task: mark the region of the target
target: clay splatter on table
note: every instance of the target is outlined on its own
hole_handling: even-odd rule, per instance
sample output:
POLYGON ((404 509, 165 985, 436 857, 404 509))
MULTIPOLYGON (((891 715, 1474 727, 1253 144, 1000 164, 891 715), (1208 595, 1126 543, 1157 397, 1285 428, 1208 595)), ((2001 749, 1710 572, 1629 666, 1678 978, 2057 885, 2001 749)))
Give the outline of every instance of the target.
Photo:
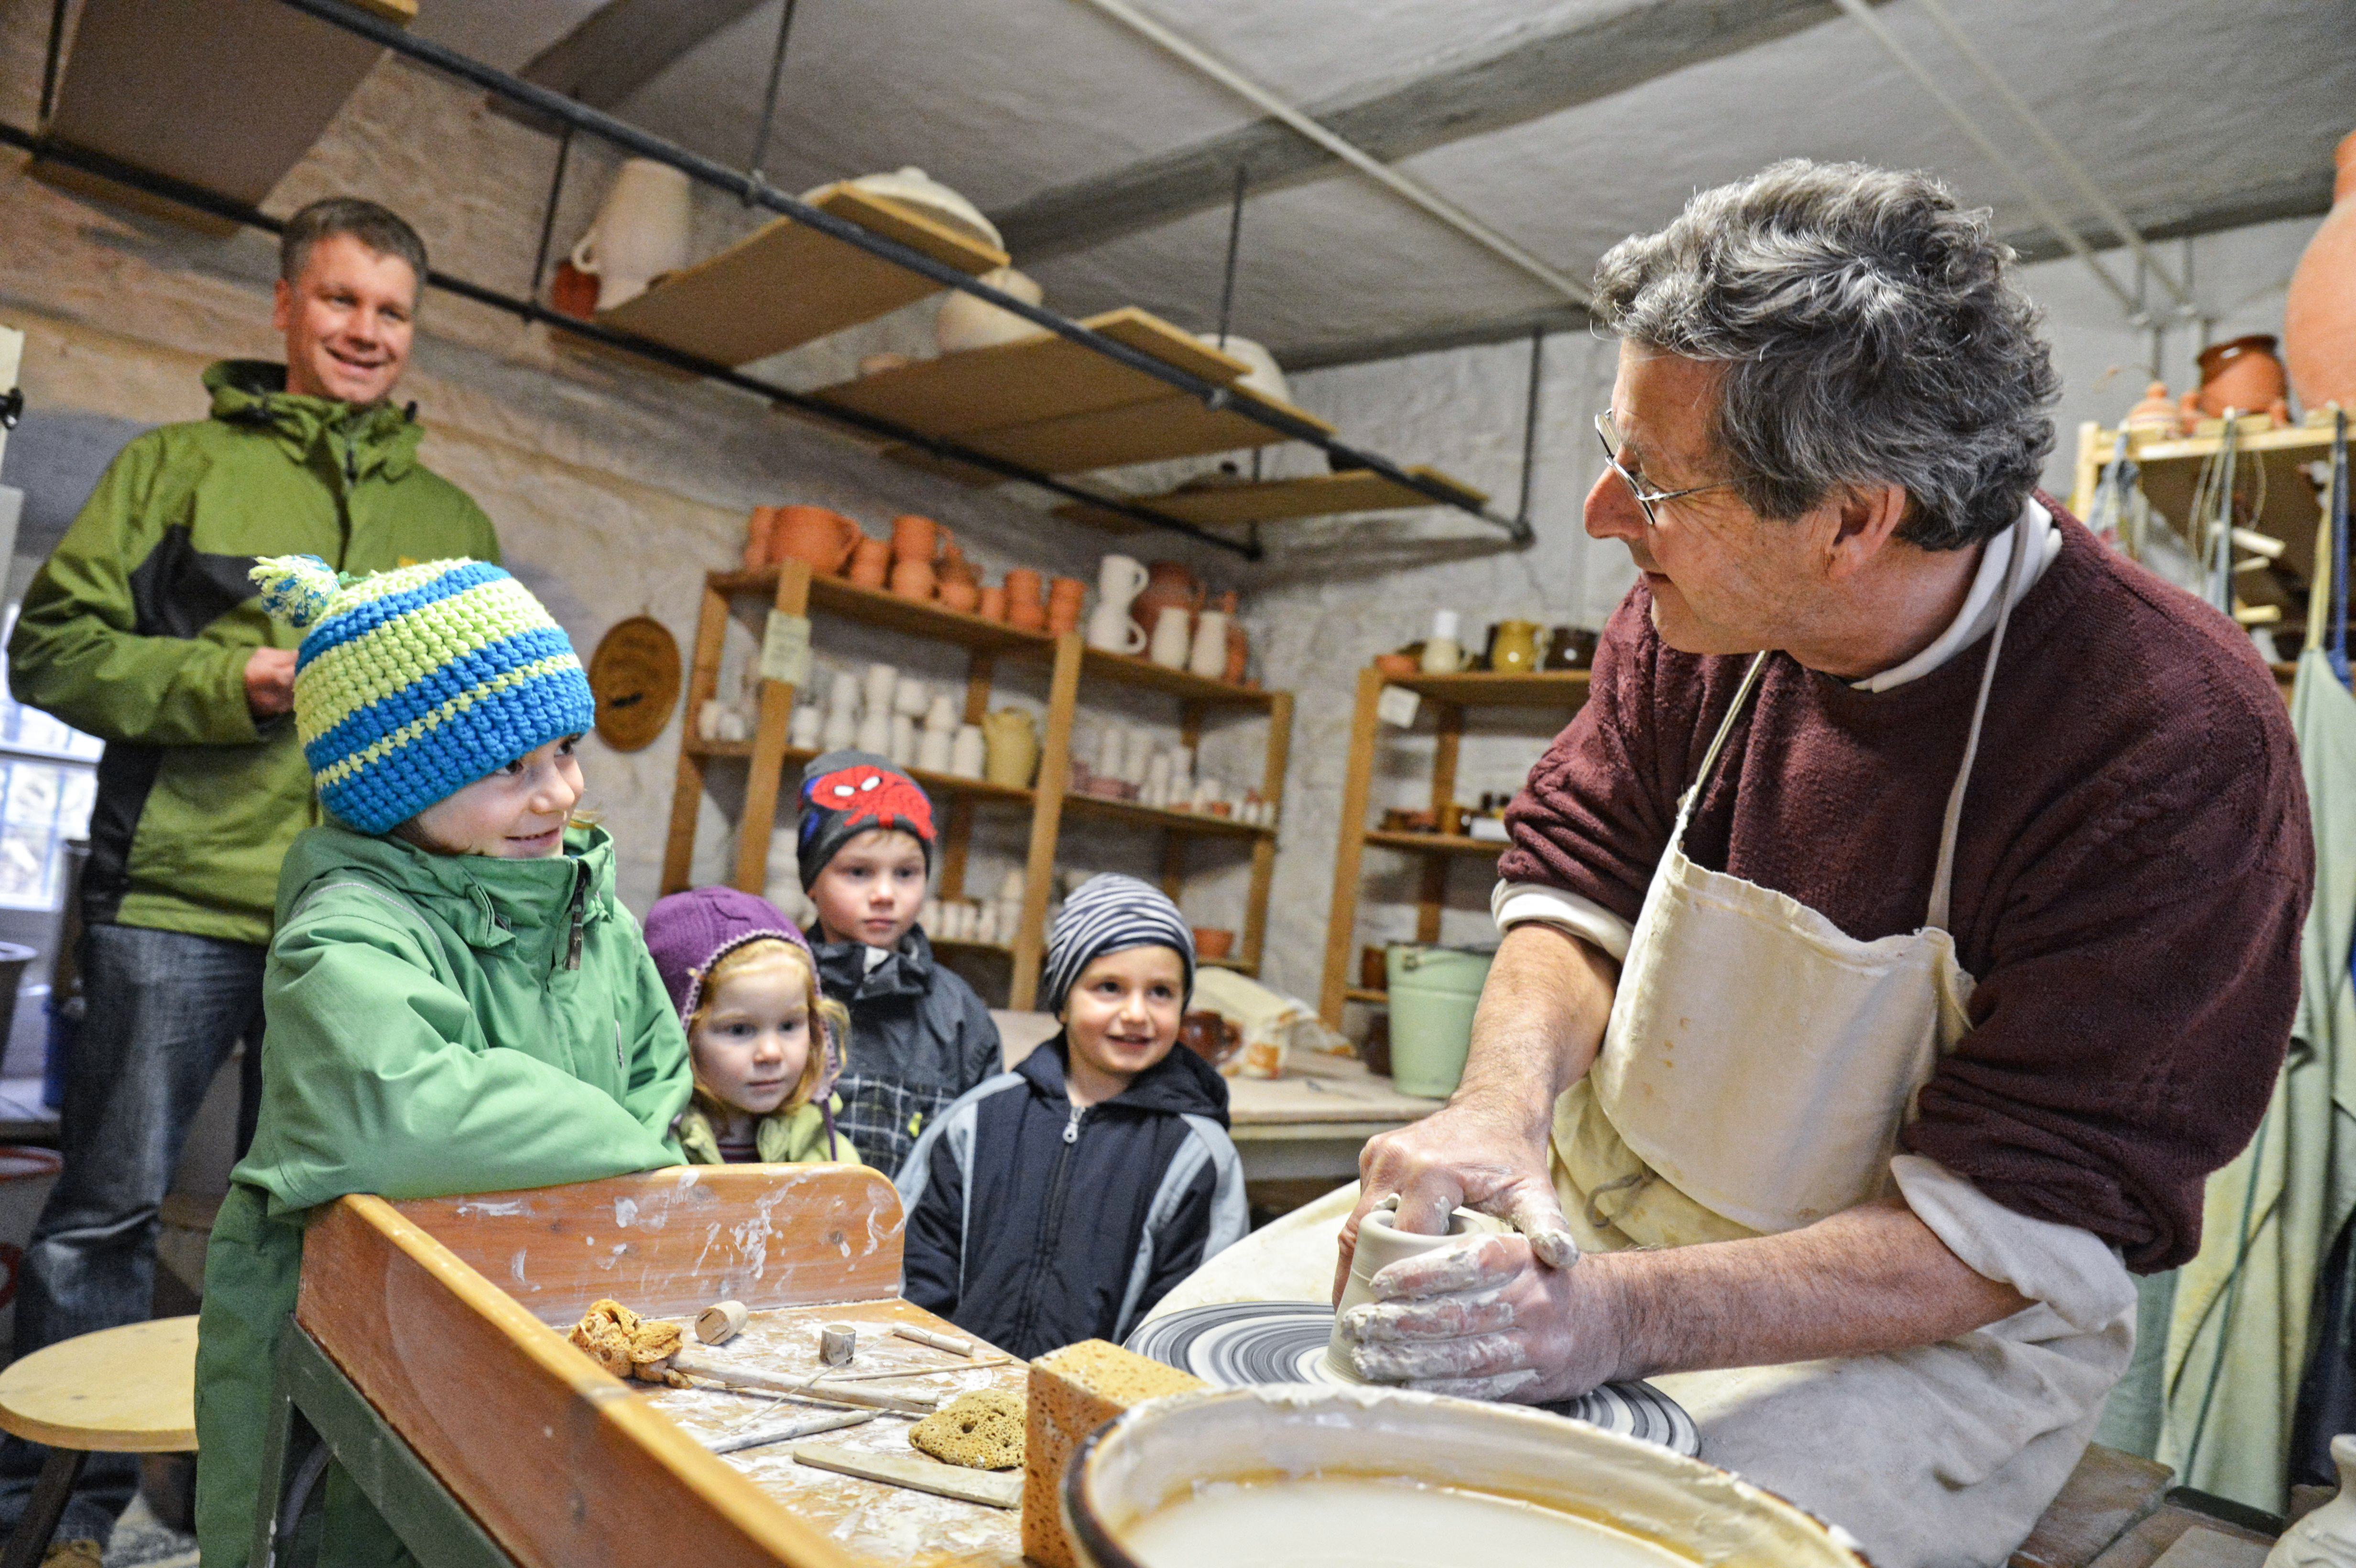
MULTIPOLYGON (((989 1568, 1015 1568, 1022 1563, 1018 1513, 928 1495, 796 1464, 790 1442, 720 1456, 787 1509, 862 1556, 922 1565, 980 1564, 989 1568)), ((969 1390, 999 1387, 1022 1394, 1028 1369, 1021 1361, 977 1368, 971 1360, 891 1335, 894 1321, 938 1328, 937 1320, 897 1299, 755 1311, 726 1348, 730 1359, 789 1375, 889 1373, 948 1400, 969 1390), (856 1359, 848 1368, 828 1369, 819 1356, 821 1328, 836 1321, 860 1325, 856 1359)), ((643 1398, 700 1441, 824 1407, 717 1392, 645 1388, 643 1398)), ((908 1441, 910 1419, 884 1413, 873 1421, 809 1439, 867 1452, 916 1455, 908 1441)), ((977 1346, 982 1359, 996 1352, 977 1346)))

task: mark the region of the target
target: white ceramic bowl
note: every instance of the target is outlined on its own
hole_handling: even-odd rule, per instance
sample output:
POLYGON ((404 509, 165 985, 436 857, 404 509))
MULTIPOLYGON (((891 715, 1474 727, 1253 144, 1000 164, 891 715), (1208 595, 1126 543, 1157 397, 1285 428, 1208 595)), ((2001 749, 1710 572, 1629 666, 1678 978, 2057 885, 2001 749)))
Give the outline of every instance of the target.
MULTIPOLYGON (((994 250, 1004 250, 1000 233, 980 209, 959 193, 934 179, 916 165, 905 165, 898 170, 858 176, 848 183, 860 190, 916 209, 927 218, 994 250)), ((822 186, 804 194, 805 201, 828 188, 822 186)))
MULTIPOLYGON (((1725 1471, 1660 1447, 1538 1411, 1384 1389, 1278 1385, 1176 1395, 1140 1404, 1090 1438, 1075 1457, 1063 1488, 1063 1518, 1089 1568, 1194 1568, 1194 1562, 1136 1555, 1140 1526, 1162 1509, 1222 1485, 1278 1485, 1303 1479, 1357 1479, 1398 1483, 1411 1500, 1416 1487, 1452 1490, 1605 1524, 1637 1540, 1636 1557, 1737 1568, 1866 1568, 1848 1538, 1725 1471)), ((1455 1562, 1494 1568, 1495 1553, 1473 1537, 1455 1562)), ((1427 1568, 1451 1568, 1449 1561, 1431 1558, 1427 1568)))

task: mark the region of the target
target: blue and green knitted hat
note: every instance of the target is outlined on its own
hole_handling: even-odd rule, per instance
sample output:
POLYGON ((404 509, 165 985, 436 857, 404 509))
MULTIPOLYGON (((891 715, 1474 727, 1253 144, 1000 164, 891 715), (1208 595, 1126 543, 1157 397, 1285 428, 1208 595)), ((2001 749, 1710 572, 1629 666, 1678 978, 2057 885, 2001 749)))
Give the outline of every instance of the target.
POLYGON ((421 563, 359 578, 339 573, 315 556, 262 558, 252 571, 265 610, 283 624, 307 631, 298 650, 294 698, 297 732, 324 806, 360 831, 380 834, 544 744, 591 729, 595 709, 585 675, 564 633, 527 589, 497 565, 463 559, 421 563))

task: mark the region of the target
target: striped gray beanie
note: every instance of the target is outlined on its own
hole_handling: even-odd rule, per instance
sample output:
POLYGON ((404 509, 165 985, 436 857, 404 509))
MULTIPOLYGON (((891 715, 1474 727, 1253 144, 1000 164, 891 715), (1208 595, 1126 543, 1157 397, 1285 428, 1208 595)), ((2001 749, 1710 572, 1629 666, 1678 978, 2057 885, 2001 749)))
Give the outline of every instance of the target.
POLYGON ((1138 878, 1106 872, 1090 879, 1067 897, 1049 933, 1041 1005, 1051 1013, 1061 1013, 1068 990, 1087 965, 1100 956, 1146 945, 1166 945, 1180 954, 1184 972, 1184 1000, 1190 1001, 1197 959, 1190 929, 1175 904, 1158 889, 1138 878))

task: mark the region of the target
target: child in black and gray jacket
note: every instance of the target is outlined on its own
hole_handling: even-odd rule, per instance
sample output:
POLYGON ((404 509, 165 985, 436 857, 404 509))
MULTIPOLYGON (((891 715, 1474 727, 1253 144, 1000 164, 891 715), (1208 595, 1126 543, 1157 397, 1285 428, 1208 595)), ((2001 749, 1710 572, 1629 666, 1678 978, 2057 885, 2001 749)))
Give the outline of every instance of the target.
POLYGON ((1226 1083, 1192 1050, 1174 1050, 1196 963, 1189 927, 1164 894, 1135 878, 1103 874, 1074 891, 1051 929, 1042 998, 1065 1027, 1019 1065, 969 1092, 926 1130, 897 1180, 905 1211, 905 1296, 1021 1359, 1091 1337, 1120 1341, 1173 1285, 1248 1229, 1241 1165, 1228 1136, 1226 1083))

